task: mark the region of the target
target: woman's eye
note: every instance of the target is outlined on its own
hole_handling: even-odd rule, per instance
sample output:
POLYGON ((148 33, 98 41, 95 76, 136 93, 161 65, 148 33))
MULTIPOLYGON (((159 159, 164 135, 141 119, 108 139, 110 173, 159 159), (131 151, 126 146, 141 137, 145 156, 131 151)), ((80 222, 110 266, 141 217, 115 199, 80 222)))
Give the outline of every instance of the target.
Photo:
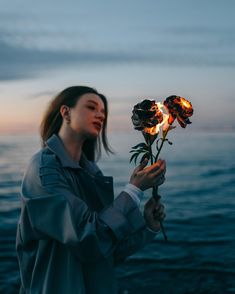
POLYGON ((93 106, 87 106, 89 109, 94 110, 95 110, 95 107, 93 106))

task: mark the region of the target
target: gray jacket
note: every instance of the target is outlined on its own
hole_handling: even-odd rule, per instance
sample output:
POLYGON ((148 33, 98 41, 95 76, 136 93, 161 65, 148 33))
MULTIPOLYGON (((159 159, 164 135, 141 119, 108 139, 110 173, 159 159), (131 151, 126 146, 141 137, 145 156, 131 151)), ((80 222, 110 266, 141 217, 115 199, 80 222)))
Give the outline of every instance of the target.
POLYGON ((123 191, 114 201, 113 188, 113 179, 103 175, 95 163, 88 161, 83 154, 79 165, 70 158, 58 136, 54 135, 47 141, 47 146, 35 155, 32 159, 25 174, 22 185, 21 202, 21 214, 17 225, 16 247, 20 270, 21 280, 21 286, 20 293, 45 294, 86 294, 95 293, 106 294, 117 293, 117 288, 115 276, 115 264, 119 263, 145 245, 148 241, 153 239, 155 234, 147 230, 143 217, 136 204, 127 193, 123 191))

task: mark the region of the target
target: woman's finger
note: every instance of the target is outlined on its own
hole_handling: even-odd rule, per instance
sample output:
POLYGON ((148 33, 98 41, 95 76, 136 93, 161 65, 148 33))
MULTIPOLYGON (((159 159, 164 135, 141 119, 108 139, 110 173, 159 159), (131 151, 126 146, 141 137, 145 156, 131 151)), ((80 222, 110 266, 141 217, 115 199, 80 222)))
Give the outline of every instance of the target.
POLYGON ((161 202, 160 205, 156 206, 153 212, 154 215, 160 215, 164 213, 165 212, 165 208, 163 204, 161 202))
POLYGON ((165 166, 163 165, 161 165, 158 169, 151 172, 152 177, 155 178, 159 177, 160 176, 164 176, 166 172, 165 166))
POLYGON ((161 212, 161 213, 154 214, 153 216, 155 220, 164 220, 166 216, 166 213, 165 212, 161 212))
POLYGON ((164 211, 165 207, 164 205, 160 203, 159 205, 155 207, 154 211, 157 213, 160 213, 164 211))
POLYGON ((163 160, 158 160, 157 162, 146 168, 146 172, 151 173, 149 174, 156 173, 162 173, 160 172, 165 171, 166 167, 165 161, 163 160))
POLYGON ((165 181, 165 176, 164 175, 160 176, 155 182, 155 185, 159 186, 160 185, 164 183, 165 181))
POLYGON ((138 165, 140 166, 138 166, 134 169, 134 173, 138 173, 139 171, 143 170, 148 163, 148 159, 146 158, 138 165))

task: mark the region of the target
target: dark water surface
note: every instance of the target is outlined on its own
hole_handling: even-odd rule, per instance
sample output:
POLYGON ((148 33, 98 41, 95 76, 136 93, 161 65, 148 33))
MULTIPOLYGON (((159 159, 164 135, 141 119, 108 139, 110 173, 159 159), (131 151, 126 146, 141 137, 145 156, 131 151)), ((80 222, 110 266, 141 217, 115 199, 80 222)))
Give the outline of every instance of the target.
MULTIPOLYGON (((131 257, 121 266, 116 269, 122 293, 181 293, 235 293, 235 149, 235 133, 190 133, 178 132, 177 135, 170 134, 174 146, 165 146, 161 157, 167 160, 167 180, 160 190, 166 209, 167 217, 165 225, 169 241, 166 245, 161 235, 157 236, 153 242, 131 257)), ((34 136, 0 136, 0 293, 18 293, 19 285, 19 273, 15 250, 15 243, 16 225, 20 211, 19 193, 22 176, 30 157, 39 149, 39 139, 34 136)), ((105 175, 114 175, 115 193, 119 193, 128 180, 134 166, 129 164, 129 153, 130 147, 143 140, 137 133, 129 134, 120 133, 111 135, 111 143, 117 152, 115 156, 108 157, 104 156, 99 164, 105 175)), ((146 192, 146 200, 150 194, 146 192)))

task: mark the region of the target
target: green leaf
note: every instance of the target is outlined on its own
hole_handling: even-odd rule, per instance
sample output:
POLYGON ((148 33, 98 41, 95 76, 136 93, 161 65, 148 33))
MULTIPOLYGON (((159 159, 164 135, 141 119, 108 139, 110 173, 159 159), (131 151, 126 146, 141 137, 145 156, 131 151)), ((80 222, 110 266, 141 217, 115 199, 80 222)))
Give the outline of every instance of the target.
POLYGON ((136 150, 133 150, 129 152, 132 153, 138 153, 138 154, 146 152, 146 150, 140 149, 136 150))
POLYGON ((164 140, 167 141, 171 146, 173 143, 167 139, 164 140))
POLYGON ((130 164, 134 158, 137 157, 138 157, 139 153, 135 153, 131 156, 130 160, 130 164))
POLYGON ((132 150, 130 151, 128 152, 130 153, 137 152, 137 150, 132 150))
POLYGON ((148 147, 147 149, 143 148, 138 148, 140 149, 137 149, 129 151, 129 153, 139 152, 140 153, 146 152, 150 152, 150 150, 148 147))
POLYGON ((145 148, 143 149, 147 149, 149 147, 144 143, 141 143, 137 144, 137 145, 132 147, 132 149, 136 149, 140 147, 145 148))
POLYGON ((136 165, 137 159, 140 153, 138 153, 134 160, 135 161, 135 165, 136 165))

